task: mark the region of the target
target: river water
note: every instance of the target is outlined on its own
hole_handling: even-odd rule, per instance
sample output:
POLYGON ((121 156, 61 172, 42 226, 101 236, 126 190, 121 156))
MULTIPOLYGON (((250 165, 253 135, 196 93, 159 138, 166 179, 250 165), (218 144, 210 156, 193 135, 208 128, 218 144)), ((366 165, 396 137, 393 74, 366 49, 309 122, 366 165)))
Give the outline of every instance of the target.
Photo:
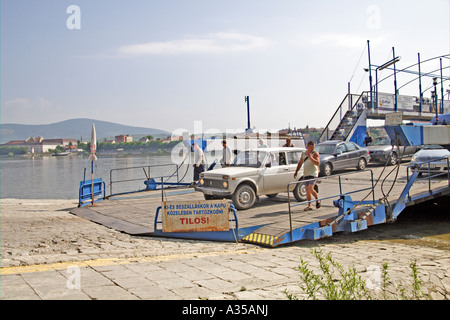
MULTIPOLYGON (((30 158, 12 157, 4 157, 0 158, 1 178, 0 198, 45 199, 78 199, 80 181, 91 179, 91 164, 87 156, 81 155, 58 156, 50 156, 30 158)), ((160 176, 165 176, 164 181, 173 182, 177 181, 177 166, 173 164, 171 154, 156 155, 150 154, 136 155, 98 156, 98 161, 94 162, 94 178, 102 178, 106 185, 106 195, 110 195, 110 173, 113 168, 112 181, 137 180, 124 182, 113 182, 113 193, 135 191, 145 189, 144 181, 149 176, 160 182, 160 176), (115 169, 131 167, 134 169, 119 170, 115 169)), ((178 168, 178 179, 184 178, 182 182, 192 182, 193 174, 193 169, 189 162, 189 154, 186 161, 182 163, 183 158, 177 158, 176 162, 180 164, 178 168)), ((207 163, 211 164, 215 160, 211 154, 206 154, 207 163)))

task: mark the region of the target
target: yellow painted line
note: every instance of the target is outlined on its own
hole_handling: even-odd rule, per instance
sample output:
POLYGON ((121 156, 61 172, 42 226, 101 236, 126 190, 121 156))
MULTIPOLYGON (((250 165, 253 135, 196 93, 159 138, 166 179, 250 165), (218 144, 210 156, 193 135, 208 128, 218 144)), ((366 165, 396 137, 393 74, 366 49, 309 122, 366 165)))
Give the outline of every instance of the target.
POLYGON ((0 269, 0 275, 17 274, 39 272, 55 270, 63 270, 72 266, 83 267, 90 267, 107 266, 136 263, 158 262, 182 259, 199 258, 211 256, 229 255, 248 254, 254 252, 268 250, 261 248, 250 248, 252 249, 219 251, 199 253, 179 254, 156 256, 150 256, 126 258, 109 258, 64 262, 49 264, 44 264, 24 266, 4 267, 0 269))

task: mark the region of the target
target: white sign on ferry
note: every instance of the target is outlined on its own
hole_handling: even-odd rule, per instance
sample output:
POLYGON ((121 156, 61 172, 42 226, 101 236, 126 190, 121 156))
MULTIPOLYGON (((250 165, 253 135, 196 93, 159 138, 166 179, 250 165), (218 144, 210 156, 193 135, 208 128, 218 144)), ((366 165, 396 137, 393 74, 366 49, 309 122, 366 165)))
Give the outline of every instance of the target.
POLYGON ((218 231, 229 231, 229 200, 205 200, 203 201, 166 201, 162 203, 163 214, 162 219, 162 232, 195 232, 218 231))

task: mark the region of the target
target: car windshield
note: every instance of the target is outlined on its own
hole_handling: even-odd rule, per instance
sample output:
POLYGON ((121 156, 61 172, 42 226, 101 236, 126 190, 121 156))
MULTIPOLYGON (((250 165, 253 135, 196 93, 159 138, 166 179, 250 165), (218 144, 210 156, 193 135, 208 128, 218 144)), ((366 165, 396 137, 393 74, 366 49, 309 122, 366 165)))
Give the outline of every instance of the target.
POLYGON ((320 144, 316 146, 315 150, 321 154, 332 154, 334 150, 335 146, 335 144, 320 144))
POLYGON ((379 137, 375 139, 373 145, 391 145, 391 142, 389 137, 379 137))
POLYGON ((261 151, 243 151, 238 154, 233 163, 232 166, 253 167, 257 167, 257 168, 261 166, 261 162, 265 159, 267 152, 261 151))

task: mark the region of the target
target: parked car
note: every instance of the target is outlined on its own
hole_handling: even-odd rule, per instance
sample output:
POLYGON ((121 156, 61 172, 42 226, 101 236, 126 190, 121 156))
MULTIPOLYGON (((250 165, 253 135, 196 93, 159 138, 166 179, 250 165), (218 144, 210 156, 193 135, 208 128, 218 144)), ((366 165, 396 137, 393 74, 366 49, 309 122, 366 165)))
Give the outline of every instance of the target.
POLYGON ((433 124, 446 125, 450 125, 450 114, 440 114, 442 115, 438 115, 438 121, 436 121, 436 117, 433 118, 430 122, 433 124))
POLYGON ((333 171, 347 168, 354 167, 358 170, 364 170, 369 162, 370 158, 368 149, 360 146, 352 142, 338 141, 333 140, 320 143, 316 146, 315 150, 319 152, 320 156, 320 176, 327 176, 331 175, 333 171))
MULTIPOLYGON (((243 210, 251 208, 256 201, 258 196, 263 195, 274 197, 279 193, 287 191, 288 184, 295 181, 294 174, 304 148, 293 148, 282 147, 278 148, 263 148, 246 150, 239 153, 232 164, 228 167, 204 172, 200 175, 200 183, 195 189, 204 193, 205 199, 224 198, 231 198, 236 209, 243 210)), ((294 192, 294 197, 299 201, 306 201, 306 191, 304 186, 296 187, 293 184, 290 190, 294 192)), ((303 174, 302 167, 298 174, 300 178, 303 174)))
POLYGON ((410 162, 410 166, 419 166, 419 174, 427 173, 429 172, 433 174, 442 171, 447 171, 450 157, 450 151, 438 145, 432 145, 426 146, 414 154, 410 162))
POLYGON ((421 148, 418 146, 396 146, 392 147, 391 140, 388 136, 381 136, 376 138, 372 144, 366 147, 369 151, 370 157, 370 162, 377 162, 384 163, 388 162, 388 165, 393 165, 397 164, 399 158, 410 157, 415 153, 421 148))

